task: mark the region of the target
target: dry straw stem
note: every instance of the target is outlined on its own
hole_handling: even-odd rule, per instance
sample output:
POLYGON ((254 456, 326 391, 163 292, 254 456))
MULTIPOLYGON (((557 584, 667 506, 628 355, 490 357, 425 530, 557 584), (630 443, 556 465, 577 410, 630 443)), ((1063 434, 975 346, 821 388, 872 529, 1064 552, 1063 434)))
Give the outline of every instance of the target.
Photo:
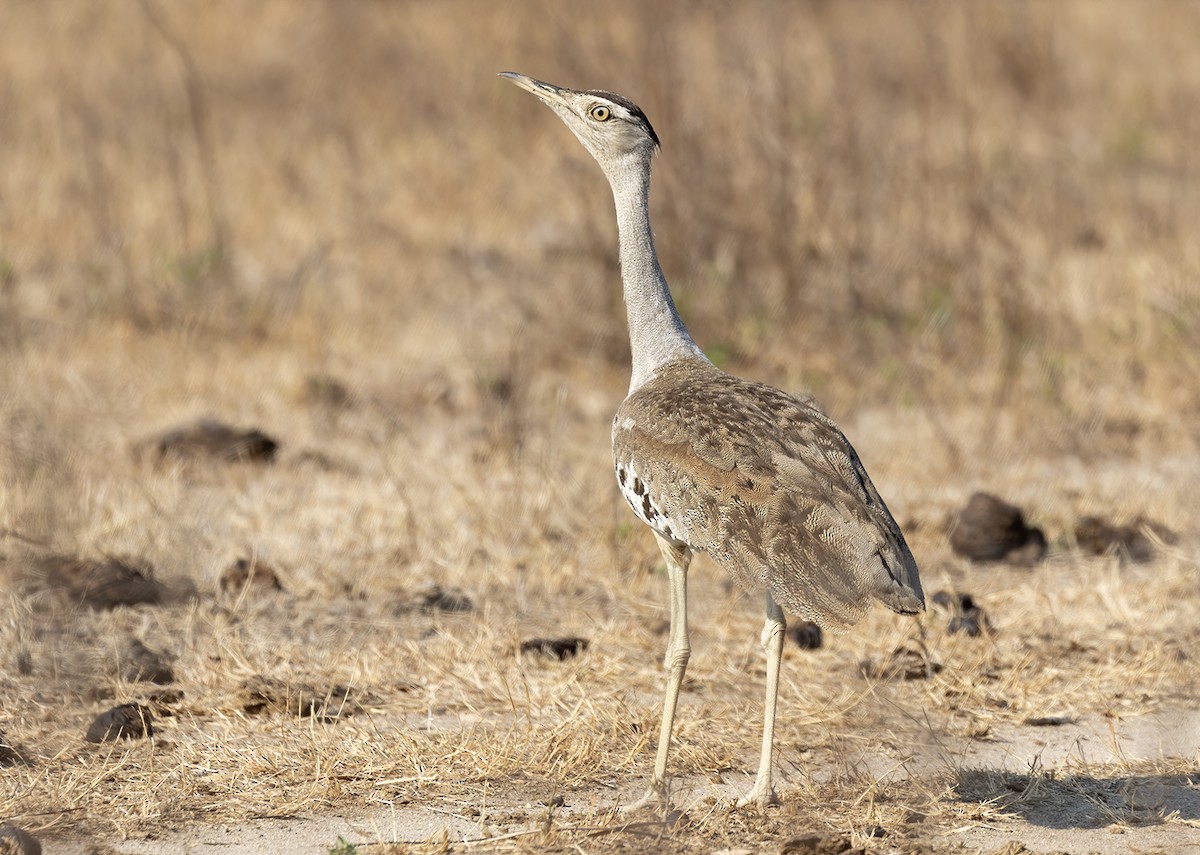
POLYGON ((115 3, 9 5, 0 42, 0 328, 0 657, 0 733, 30 761, 4 768, 0 815, 44 836, 140 837, 203 824, 338 812, 387 841, 387 812, 423 812, 476 828, 410 850, 629 851, 774 847, 801 828, 829 829, 879 851, 999 823, 1033 823, 1063 805, 1094 822, 1190 831, 1196 812, 1171 800, 1196 760, 1154 755, 1126 734, 1198 702, 1190 651, 1200 648, 1196 508, 1200 503, 1200 254, 1196 244, 1200 71, 1198 6, 1154 2, 583 5, 564 18, 555 4, 115 3), (970 592, 998 629, 977 640, 878 614, 817 652, 788 651, 777 727, 783 807, 764 816, 726 809, 754 764, 762 679, 758 607, 699 558, 693 572, 694 654, 676 728, 675 795, 687 816, 668 827, 627 822, 609 812, 647 777, 661 694, 665 583, 656 552, 612 485, 608 423, 629 379, 609 192, 583 151, 493 77, 509 66, 572 86, 608 86, 639 101, 664 140, 652 205, 665 267, 695 337, 730 371, 817 395, 844 427, 909 536, 928 588, 970 592), (1051 558, 1033 569, 966 565, 949 551, 943 521, 981 487, 1017 503, 1051 540, 1051 558), (135 559, 182 598, 161 606, 94 612, 74 608, 29 570, 43 553, 135 559), (147 437, 204 416, 268 432, 282 443, 273 466, 146 460, 133 453, 147 437), (1095 513, 1125 524, 1144 514, 1181 536, 1148 565, 1072 551, 1075 521, 1095 513), (354 701, 348 716, 246 712, 237 689, 255 674, 354 701), (82 735, 97 712, 131 700, 156 708, 154 739, 87 745, 82 735), (1027 720, 1106 721, 1116 736, 1030 773, 1027 766, 1054 731, 1027 720), (117 658, 131 635, 174 658, 177 701, 123 678, 117 658), (928 680, 868 681, 858 663, 922 644, 943 669, 928 680), (240 558, 276 568, 286 590, 222 595, 218 576, 240 558), (588 651, 564 662, 516 653, 525 638, 586 636, 588 651), (431 585, 466 592, 475 608, 462 614, 413 607, 431 585), (1166 787, 1162 812, 1135 794, 1166 787))

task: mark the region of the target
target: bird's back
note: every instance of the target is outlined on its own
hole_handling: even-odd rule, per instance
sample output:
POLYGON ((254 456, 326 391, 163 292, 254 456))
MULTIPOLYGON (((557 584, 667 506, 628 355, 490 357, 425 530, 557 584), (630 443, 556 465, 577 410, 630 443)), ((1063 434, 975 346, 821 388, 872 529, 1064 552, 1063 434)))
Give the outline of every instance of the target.
POLYGON ((834 628, 855 622, 875 598, 901 614, 921 611, 924 601, 916 564, 900 530, 845 436, 811 399, 794 397, 768 386, 732 377, 701 359, 686 358, 667 363, 623 402, 613 422, 613 446, 619 485, 638 516, 663 535, 708 553, 749 591, 767 587, 779 603, 789 611, 834 628))

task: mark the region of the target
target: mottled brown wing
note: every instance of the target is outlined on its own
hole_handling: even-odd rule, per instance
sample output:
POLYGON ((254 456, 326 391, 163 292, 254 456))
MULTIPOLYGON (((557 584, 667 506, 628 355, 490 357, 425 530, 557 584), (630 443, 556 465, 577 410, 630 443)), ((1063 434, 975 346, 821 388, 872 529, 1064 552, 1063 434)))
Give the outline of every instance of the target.
POLYGON ((769 386, 733 378, 705 362, 689 359, 667 364, 623 403, 614 421, 613 442, 618 481, 638 516, 664 534, 708 553, 748 590, 759 591, 765 584, 783 607, 832 628, 855 622, 875 598, 899 612, 917 612, 924 607, 917 567, 898 527, 845 436, 811 399, 798 399, 769 386))

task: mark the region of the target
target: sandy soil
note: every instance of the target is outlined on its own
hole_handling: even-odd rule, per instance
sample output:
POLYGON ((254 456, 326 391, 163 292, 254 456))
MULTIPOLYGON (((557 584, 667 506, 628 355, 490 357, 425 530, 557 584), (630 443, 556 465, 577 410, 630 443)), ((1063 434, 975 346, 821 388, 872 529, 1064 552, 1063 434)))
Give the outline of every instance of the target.
MULTIPOLYGON (((1116 721, 1095 715, 1044 727, 1001 727, 987 743, 925 732, 926 743, 912 754, 916 759, 899 767, 877 752, 865 750, 856 760, 874 768, 881 781, 950 773, 964 789, 1005 772, 1015 773, 1005 786, 1039 791, 1039 798, 988 823, 942 830, 903 841, 904 851, 1020 852, 1119 855, 1123 853, 1200 853, 1200 779, 1194 774, 1096 777, 1071 771, 1084 766, 1094 771, 1114 764, 1135 765, 1140 761, 1193 760, 1200 755, 1200 711, 1190 708, 1160 710, 1116 721), (1113 822, 1108 800, 1137 812, 1139 823, 1113 822), (1171 823, 1155 821, 1155 817, 1175 817, 1171 823)), ((552 812, 536 799, 523 801, 519 787, 512 787, 486 808, 482 818, 442 805, 395 807, 385 811, 303 815, 244 823, 197 825, 139 839, 97 842, 79 838, 54 841, 48 851, 77 855, 105 852, 174 855, 197 853, 328 852, 339 840, 354 844, 409 843, 445 840, 471 851, 484 851, 542 833, 548 819, 558 828, 589 827, 590 805, 568 802, 552 812), (495 817, 525 813, 533 820, 494 827, 495 817)), ((665 821, 687 826, 691 811, 710 811, 714 799, 732 799, 746 785, 740 781, 721 784, 693 776, 674 781, 674 797, 679 810, 665 821)), ((670 848, 671 833, 667 829, 658 845, 670 848)), ((636 797, 637 783, 624 792, 625 799, 636 797)), ((636 816, 637 830, 654 817, 636 816)))

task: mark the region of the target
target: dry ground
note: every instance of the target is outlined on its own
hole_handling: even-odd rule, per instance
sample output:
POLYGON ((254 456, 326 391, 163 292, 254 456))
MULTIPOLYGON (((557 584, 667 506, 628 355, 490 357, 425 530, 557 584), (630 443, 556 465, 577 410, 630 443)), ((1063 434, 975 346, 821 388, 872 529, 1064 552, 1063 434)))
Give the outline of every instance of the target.
POLYGON ((364 851, 775 851, 805 830, 846 834, 867 851, 1187 851, 1200 850, 1197 652, 1200 648, 1200 153, 1200 5, 1186 2, 674 4, 308 3, 117 2, 8 3, 0 33, 0 552, 0 731, 28 761, 2 768, 0 817, 36 832, 52 851, 329 851, 342 837, 364 851), (663 138, 653 205, 666 270, 697 340, 728 370, 817 395, 848 432, 908 535, 928 590, 967 590, 990 612, 997 633, 980 639, 948 634, 943 612, 913 622, 880 612, 815 653, 788 647, 778 738, 782 806, 763 815, 726 807, 754 766, 763 675, 757 598, 732 589, 704 558, 693 570, 694 652, 676 731, 676 821, 625 823, 608 808, 635 795, 649 771, 661 689, 665 583, 655 550, 611 484, 607 426, 629 377, 610 200, 599 172, 549 112, 493 75, 509 68, 570 85, 611 87, 639 101, 663 138), (946 521, 980 487, 1019 503, 1052 541, 1038 567, 973 566, 950 553, 946 521), (147 563, 177 597, 164 605, 93 611, 70 606, 34 567, 48 552, 147 563), (139 444, 163 429, 204 415, 267 431, 283 444, 273 465, 156 461, 139 444), (1179 536, 1145 565, 1080 553, 1071 532, 1084 514, 1153 519, 1179 536), (340 718, 247 711, 239 687, 255 674, 350 697, 340 718), (82 739, 91 718, 115 702, 142 699, 158 712, 154 739, 92 745, 82 739), (119 655, 131 635, 174 657, 176 701, 120 676, 119 655), (858 663, 922 644, 943 670, 925 680, 866 679, 858 663), (219 573, 243 556, 276 568, 283 591, 221 594, 219 573), (564 661, 517 653, 522 639, 586 636, 588 651, 564 661), (413 609, 433 585, 469 596, 467 612, 413 609))

